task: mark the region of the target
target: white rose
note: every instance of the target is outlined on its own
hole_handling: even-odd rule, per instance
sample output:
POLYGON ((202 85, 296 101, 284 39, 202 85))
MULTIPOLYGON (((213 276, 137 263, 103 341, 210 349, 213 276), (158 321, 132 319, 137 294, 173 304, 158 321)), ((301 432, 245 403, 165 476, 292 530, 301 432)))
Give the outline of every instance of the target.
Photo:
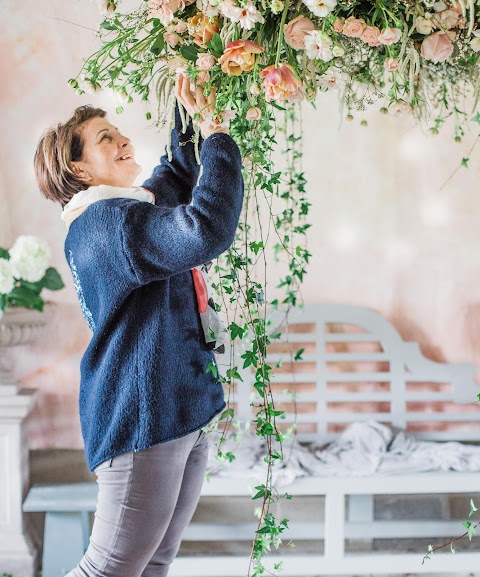
POLYGON ((37 282, 42 279, 48 267, 48 263, 51 257, 51 252, 47 242, 38 237, 31 235, 22 235, 18 237, 13 246, 9 251, 11 257, 10 261, 11 271, 15 278, 25 280, 29 282, 37 282))
POLYGON ((15 285, 14 277, 11 271, 10 261, 4 258, 0 258, 0 294, 7 294, 11 292, 15 285))
POLYGON ((470 45, 472 49, 476 52, 480 52, 480 30, 476 30, 472 33, 475 37, 470 41, 470 45))
POLYGON ((435 11, 438 12, 440 12, 446 9, 447 7, 447 5, 442 1, 436 1, 433 6, 435 11))

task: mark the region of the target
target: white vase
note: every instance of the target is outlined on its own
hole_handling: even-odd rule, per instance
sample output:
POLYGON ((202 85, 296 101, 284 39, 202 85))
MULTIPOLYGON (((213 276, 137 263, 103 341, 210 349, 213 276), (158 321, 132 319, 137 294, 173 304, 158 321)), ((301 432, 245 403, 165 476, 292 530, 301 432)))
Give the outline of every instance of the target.
POLYGON ((0 572, 10 573, 16 577, 34 577, 39 560, 35 540, 30 537, 29 517, 22 513, 22 504, 30 487, 29 470, 29 449, 23 422, 34 406, 37 394, 37 390, 20 388, 15 375, 14 349, 33 342, 40 334, 42 328, 47 322, 57 303, 47 302, 43 311, 32 310, 21 307, 12 307, 7 309, 0 319, 0 471, 4 472, 0 477, 0 572))

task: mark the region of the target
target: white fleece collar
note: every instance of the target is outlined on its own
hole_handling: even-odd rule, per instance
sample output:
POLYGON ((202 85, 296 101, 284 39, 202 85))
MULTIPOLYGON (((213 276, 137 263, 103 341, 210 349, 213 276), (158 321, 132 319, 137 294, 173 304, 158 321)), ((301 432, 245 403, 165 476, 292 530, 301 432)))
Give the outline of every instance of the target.
POLYGON ((61 214, 61 219, 68 224, 83 212, 77 209, 83 208, 84 209, 91 204, 101 199, 114 198, 130 198, 155 204, 155 198, 154 194, 141 186, 129 187, 117 187, 103 184, 96 186, 92 186, 75 194, 67 204, 65 205, 61 214), (75 216, 69 213, 78 210, 78 214, 75 216))

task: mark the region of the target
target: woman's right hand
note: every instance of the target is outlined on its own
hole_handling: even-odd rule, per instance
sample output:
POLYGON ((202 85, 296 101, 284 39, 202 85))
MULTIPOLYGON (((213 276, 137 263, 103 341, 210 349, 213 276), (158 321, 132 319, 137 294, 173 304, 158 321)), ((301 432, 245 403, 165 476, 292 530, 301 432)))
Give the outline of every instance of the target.
POLYGON ((204 88, 200 86, 193 87, 189 78, 185 73, 178 73, 176 80, 175 89, 177 99, 184 107, 192 118, 192 122, 199 125, 202 136, 205 139, 212 134, 219 132, 229 134, 229 130, 228 126, 224 127, 204 118, 204 114, 213 113, 216 102, 216 88, 212 86, 209 96, 205 97, 203 93, 204 88), (201 115, 198 121, 194 120, 194 116, 197 112, 201 115))

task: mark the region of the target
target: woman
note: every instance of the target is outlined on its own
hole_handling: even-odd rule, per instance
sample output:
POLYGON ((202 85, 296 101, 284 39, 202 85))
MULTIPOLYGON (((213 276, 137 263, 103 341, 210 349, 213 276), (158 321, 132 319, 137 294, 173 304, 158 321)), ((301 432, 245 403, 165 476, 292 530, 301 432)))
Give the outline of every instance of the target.
MULTIPOLYGON (((184 135, 180 134, 181 122, 178 108, 172 138, 172 162, 164 155, 143 188, 131 186, 142 168, 135 162, 133 144, 106 120, 104 110, 80 106, 66 124, 53 127, 42 136, 35 157, 35 173, 43 195, 63 205, 62 218, 69 227, 64 248, 84 315, 93 333, 80 364, 80 419, 88 469, 95 472, 99 489, 95 519, 87 552, 67 577, 164 577, 180 546, 182 532, 190 521, 197 506, 207 464, 208 439, 201 429, 226 407, 222 385, 206 367, 215 363, 213 351, 202 328, 192 269, 222 254, 232 243, 241 211, 244 191, 240 151, 226 128, 201 121, 200 157, 203 172, 197 184, 199 167, 195 159, 191 123, 184 135)), ((191 115, 214 110, 215 96, 213 90, 207 103, 200 88, 192 91, 189 78, 180 74, 176 84, 176 97, 191 115)))

